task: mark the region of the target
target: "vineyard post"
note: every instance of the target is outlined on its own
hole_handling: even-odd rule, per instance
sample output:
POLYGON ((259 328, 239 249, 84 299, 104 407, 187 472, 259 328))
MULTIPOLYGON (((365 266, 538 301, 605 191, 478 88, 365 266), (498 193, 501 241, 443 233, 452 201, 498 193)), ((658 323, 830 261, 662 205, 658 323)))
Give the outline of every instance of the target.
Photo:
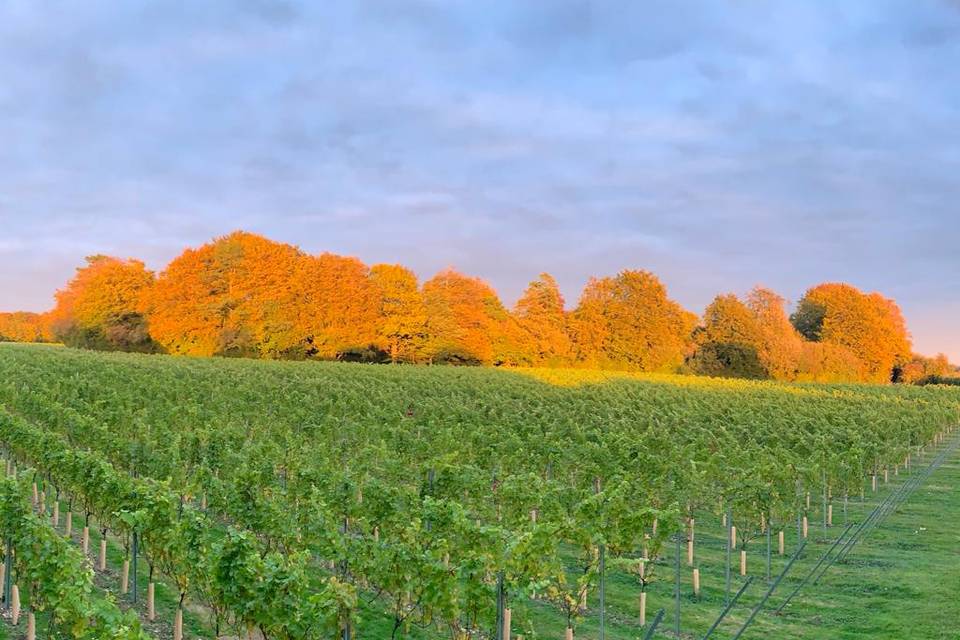
POLYGON ((769 582, 771 578, 771 556, 772 552, 771 539, 772 521, 768 513, 766 531, 767 552, 766 563, 766 578, 769 582))
POLYGON ((682 544, 684 536, 679 531, 676 535, 675 579, 675 633, 677 638, 680 638, 680 612, 681 600, 680 596, 681 564, 682 544))
POLYGON ((606 550, 605 545, 600 545, 599 550, 599 640, 605 640, 605 560, 606 550))
POLYGON ((4 565, 4 576, 3 593, 4 603, 9 610, 11 600, 12 580, 12 539, 8 538, 6 542, 4 565))
POLYGON ((726 552, 725 575, 725 604, 729 604, 730 600, 731 580, 730 568, 731 556, 731 540, 732 510, 728 505, 726 515, 727 526, 726 537, 726 552))
POLYGON ((823 523, 823 527, 824 533, 826 533, 828 521, 827 516, 827 492, 826 471, 824 470, 822 475, 823 479, 822 506, 823 505, 822 511, 823 523))
POLYGON ((132 594, 131 598, 133 603, 136 604, 138 596, 137 594, 138 572, 137 564, 138 558, 139 537, 136 529, 133 530, 132 537, 132 594))
POLYGON ((497 575, 497 587, 496 636, 496 640, 504 640, 503 634, 505 602, 504 579, 504 574, 501 570, 497 575))

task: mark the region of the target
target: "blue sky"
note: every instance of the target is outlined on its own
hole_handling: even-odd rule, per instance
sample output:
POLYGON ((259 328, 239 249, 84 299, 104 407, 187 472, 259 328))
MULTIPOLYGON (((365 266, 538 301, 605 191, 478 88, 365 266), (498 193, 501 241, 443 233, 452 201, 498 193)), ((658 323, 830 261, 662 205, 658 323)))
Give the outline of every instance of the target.
POLYGON ((588 276, 642 267, 660 274, 673 296, 698 313, 717 292, 742 292, 760 282, 795 300, 815 282, 841 280, 894 297, 902 304, 920 352, 945 351, 960 361, 960 81, 960 3, 936 0, 840 2, 595 2, 556 0, 485 2, 390 0, 297 3, 278 0, 213 0, 192 3, 5 0, 0 9, 0 308, 44 309, 85 255, 97 253, 139 257, 158 270, 185 247, 243 227, 315 252, 326 250, 357 256, 368 262, 403 262, 426 278, 447 265, 486 278, 510 305, 527 282, 543 269, 555 274, 572 306, 588 276))

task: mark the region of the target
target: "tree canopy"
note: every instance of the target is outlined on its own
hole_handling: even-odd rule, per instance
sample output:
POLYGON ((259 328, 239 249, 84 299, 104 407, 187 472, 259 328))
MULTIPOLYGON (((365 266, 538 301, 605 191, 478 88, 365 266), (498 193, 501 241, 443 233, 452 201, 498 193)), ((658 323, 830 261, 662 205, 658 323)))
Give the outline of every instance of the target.
POLYGON ((758 286, 742 297, 732 294, 717 295, 699 319, 670 298, 664 284, 650 271, 625 270, 613 276, 591 278, 570 311, 555 278, 544 272, 530 283, 510 310, 486 281, 447 268, 421 284, 414 272, 399 263, 368 266, 357 258, 326 253, 311 255, 296 247, 240 230, 178 255, 157 277, 139 260, 91 255, 56 297, 56 305, 49 313, 0 313, 0 340, 32 342, 59 340, 70 346, 100 349, 165 352, 193 356, 231 356, 285 359, 335 359, 374 362, 517 366, 584 367, 764 379, 810 381, 916 382, 942 379, 955 373, 944 355, 929 359, 913 353, 903 313, 892 299, 842 283, 826 283, 809 288, 788 317, 786 299, 769 289, 758 286))

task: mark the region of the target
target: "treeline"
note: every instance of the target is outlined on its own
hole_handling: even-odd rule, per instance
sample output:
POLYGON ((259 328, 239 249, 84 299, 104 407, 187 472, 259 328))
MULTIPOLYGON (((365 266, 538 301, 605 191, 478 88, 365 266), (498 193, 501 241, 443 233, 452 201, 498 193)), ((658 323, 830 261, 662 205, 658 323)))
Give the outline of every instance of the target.
POLYGON ((756 288, 743 298, 721 294, 707 307, 701 320, 669 298, 665 286, 651 272, 630 270, 588 282, 575 308, 569 311, 554 279, 545 272, 530 284, 512 311, 505 308, 495 291, 482 280, 447 269, 421 284, 414 273, 401 265, 380 264, 369 267, 357 259, 326 253, 317 255, 249 233, 237 232, 181 254, 157 277, 140 261, 93 255, 56 297, 55 309, 45 314, 0 314, 0 339, 23 341, 60 341, 70 346, 95 349, 283 359, 336 359, 354 361, 521 366, 568 366, 645 371, 676 371, 707 375, 806 381, 916 381, 933 376, 947 376, 953 371, 943 356, 931 360, 912 355, 906 324, 896 303, 876 293, 866 294, 847 284, 821 284, 807 291, 791 317, 787 315, 784 299, 768 289, 756 288))

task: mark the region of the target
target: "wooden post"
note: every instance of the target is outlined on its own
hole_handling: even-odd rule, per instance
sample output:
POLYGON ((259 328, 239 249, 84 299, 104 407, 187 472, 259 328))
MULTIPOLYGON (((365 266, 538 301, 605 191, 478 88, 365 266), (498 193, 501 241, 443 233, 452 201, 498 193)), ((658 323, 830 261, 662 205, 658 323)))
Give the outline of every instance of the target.
POLYGON ((511 615, 512 613, 510 608, 505 608, 503 614, 503 640, 510 640, 511 636, 511 615))
POLYGON ((122 564, 121 579, 121 594, 127 594, 128 590, 129 572, 130 564, 129 560, 125 559, 122 564))
POLYGON ((781 529, 778 534, 778 551, 779 555, 783 556, 785 551, 784 531, 781 529))
POLYGON ((741 549, 740 554, 740 576, 747 576, 747 558, 745 549, 741 549))
POLYGON ((147 598, 148 620, 152 622, 154 621, 156 616, 155 611, 155 582, 148 582, 147 598))
POLYGON ((19 621, 21 609, 19 590, 18 584, 14 584, 12 587, 11 600, 11 611, 12 623, 15 627, 19 621))
POLYGON ((693 586, 695 598, 700 596, 700 575, 699 568, 693 568, 693 586))
POLYGON ((175 640, 183 640, 183 612, 182 608, 178 606, 175 616, 173 635, 175 640))

